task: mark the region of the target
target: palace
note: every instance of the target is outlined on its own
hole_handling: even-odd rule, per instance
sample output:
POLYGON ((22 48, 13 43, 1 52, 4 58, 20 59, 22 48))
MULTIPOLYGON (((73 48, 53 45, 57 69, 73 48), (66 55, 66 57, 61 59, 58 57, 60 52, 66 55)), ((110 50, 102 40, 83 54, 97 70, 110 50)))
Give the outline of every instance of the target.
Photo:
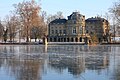
POLYGON ((80 14, 79 12, 73 12, 69 17, 68 15, 68 19, 56 19, 51 22, 50 22, 48 30, 48 42, 85 42, 85 36, 86 38, 85 29, 85 16, 80 14))
POLYGON ((69 17, 68 15, 68 19, 56 19, 52 21, 49 23, 48 32, 48 42, 83 42, 87 43, 92 42, 92 41, 91 37, 93 33, 96 35, 98 42, 101 42, 108 33, 109 35, 109 22, 103 18, 99 18, 97 17, 93 18, 89 18, 85 20, 85 16, 81 14, 78 12, 73 12, 69 17))
POLYGON ((98 17, 92 18, 94 17, 86 19, 85 23, 86 21, 86 28, 85 26, 86 30, 85 28, 86 32, 87 33, 91 36, 96 36, 99 43, 105 41, 110 42, 110 38, 109 33, 110 27, 109 23, 106 19, 98 17))

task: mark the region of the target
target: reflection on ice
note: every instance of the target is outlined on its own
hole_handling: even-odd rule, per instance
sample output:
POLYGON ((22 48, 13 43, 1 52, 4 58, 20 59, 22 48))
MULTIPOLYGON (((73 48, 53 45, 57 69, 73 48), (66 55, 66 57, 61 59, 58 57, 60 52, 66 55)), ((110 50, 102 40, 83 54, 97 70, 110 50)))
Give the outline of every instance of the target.
MULTIPOLYGON (((100 45, 96 46, 70 45, 58 46, 60 45, 53 46, 55 45, 50 46, 36 45, 30 45, 32 46, 24 45, 25 46, 19 45, 20 46, 14 45, 8 45, 6 46, 0 46, 0 68, 4 67, 7 73, 8 70, 15 78, 15 80, 50 80, 48 79, 41 79, 43 78, 41 77, 46 78, 45 75, 48 76, 46 75, 50 76, 51 74, 50 70, 51 71, 53 71, 54 70, 58 72, 54 72, 57 76, 59 72, 64 72, 62 73, 63 75, 68 74, 72 74, 72 75, 81 77, 81 75, 84 75, 85 79, 88 80, 89 80, 88 75, 85 74, 93 74, 93 73, 90 72, 91 70, 101 72, 99 71, 105 72, 101 74, 98 74, 105 77, 105 79, 103 79, 96 74, 94 73, 94 75, 101 79, 97 79, 100 80, 108 80, 112 77, 110 76, 106 76, 105 73, 106 73, 110 75, 117 74, 115 75, 120 75, 114 72, 119 69, 120 66, 118 64, 119 60, 119 56, 117 55, 120 55, 119 53, 120 47, 118 46, 106 46, 100 45), (113 68, 113 63, 114 65, 115 66, 119 66, 114 69, 113 68), (65 70, 67 70, 67 73, 64 73, 65 70), (109 71, 112 71, 110 74, 109 71), (109 70, 106 72, 104 71, 109 70)), ((65 76, 73 78, 70 80, 75 80, 75 78, 70 76, 65 76)), ((118 80, 113 77, 114 79, 111 80, 118 80)), ((94 80, 96 79, 92 78, 90 79, 94 80)), ((57 78, 58 80, 60 79, 58 78, 57 78)))
POLYGON ((57 58, 64 57, 76 58, 79 57, 92 57, 90 58, 94 57, 101 58, 104 56, 108 55, 111 50, 110 46, 91 46, 93 47, 89 46, 81 46, 75 45, 77 46, 73 46, 69 45, 71 46, 48 46, 46 50, 46 46, 2 46, 0 49, 1 53, 0 54, 0 58, 14 58, 14 57, 22 59, 40 59, 46 57, 44 56, 54 57, 52 58, 59 57, 57 58))

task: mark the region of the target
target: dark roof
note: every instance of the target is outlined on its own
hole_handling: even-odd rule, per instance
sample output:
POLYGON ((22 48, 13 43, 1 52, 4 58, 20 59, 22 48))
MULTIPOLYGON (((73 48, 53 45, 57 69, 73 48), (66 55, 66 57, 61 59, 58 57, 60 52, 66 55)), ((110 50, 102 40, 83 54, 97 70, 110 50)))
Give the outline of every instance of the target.
POLYGON ((93 18, 94 17, 90 18, 89 18, 84 21, 88 22, 92 22, 103 21, 106 19, 98 17, 93 18))
POLYGON ((65 19, 56 19, 50 22, 51 23, 66 23, 67 20, 65 19))
MULTIPOLYGON (((78 12, 73 12, 69 17, 68 15, 68 20, 70 20, 74 18, 75 19, 80 18, 81 14, 78 12)), ((82 14, 82 16, 83 16, 83 15, 82 14)))

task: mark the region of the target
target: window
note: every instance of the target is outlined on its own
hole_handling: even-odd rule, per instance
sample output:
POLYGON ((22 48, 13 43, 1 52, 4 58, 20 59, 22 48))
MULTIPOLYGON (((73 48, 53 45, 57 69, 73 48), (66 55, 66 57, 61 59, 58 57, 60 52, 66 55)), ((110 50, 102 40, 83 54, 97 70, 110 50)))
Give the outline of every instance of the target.
POLYGON ((66 30, 63 30, 63 34, 66 34, 66 30))
POLYGON ((76 21, 74 21, 74 24, 76 24, 76 21))
POLYGON ((81 20, 84 21, 84 19, 81 20))
POLYGON ((52 34, 54 34, 54 30, 52 30, 52 34))
POLYGON ((93 32, 90 32, 90 34, 93 34, 93 32))
POLYGON ((87 29, 86 32, 87 33, 89 33, 87 29))
POLYGON ((57 29, 55 33, 56 33, 57 35, 58 31, 57 29))
POLYGON ((82 34, 82 26, 80 26, 80 34, 82 34))
POLYGON ((59 33, 62 34, 62 30, 59 30, 59 33))
POLYGON ((76 34, 76 28, 73 28, 73 34, 76 34))

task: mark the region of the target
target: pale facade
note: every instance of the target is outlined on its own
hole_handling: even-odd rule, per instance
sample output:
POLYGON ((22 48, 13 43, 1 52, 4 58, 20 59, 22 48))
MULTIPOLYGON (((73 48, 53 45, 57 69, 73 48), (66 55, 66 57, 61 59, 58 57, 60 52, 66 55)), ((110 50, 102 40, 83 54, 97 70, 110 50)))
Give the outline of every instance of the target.
POLYGON ((102 42, 104 38, 105 36, 105 38, 109 37, 109 31, 110 29, 109 22, 103 18, 97 17, 93 18, 92 16, 92 18, 88 18, 86 21, 86 28, 85 26, 86 30, 86 34, 87 33, 91 36, 92 35, 96 35, 96 37, 97 37, 99 42, 102 42))
POLYGON ((57 19, 53 21, 49 24, 48 33, 48 42, 84 42, 86 37, 85 32, 85 16, 80 14, 79 12, 73 12, 69 17, 68 15, 68 19, 57 19))

